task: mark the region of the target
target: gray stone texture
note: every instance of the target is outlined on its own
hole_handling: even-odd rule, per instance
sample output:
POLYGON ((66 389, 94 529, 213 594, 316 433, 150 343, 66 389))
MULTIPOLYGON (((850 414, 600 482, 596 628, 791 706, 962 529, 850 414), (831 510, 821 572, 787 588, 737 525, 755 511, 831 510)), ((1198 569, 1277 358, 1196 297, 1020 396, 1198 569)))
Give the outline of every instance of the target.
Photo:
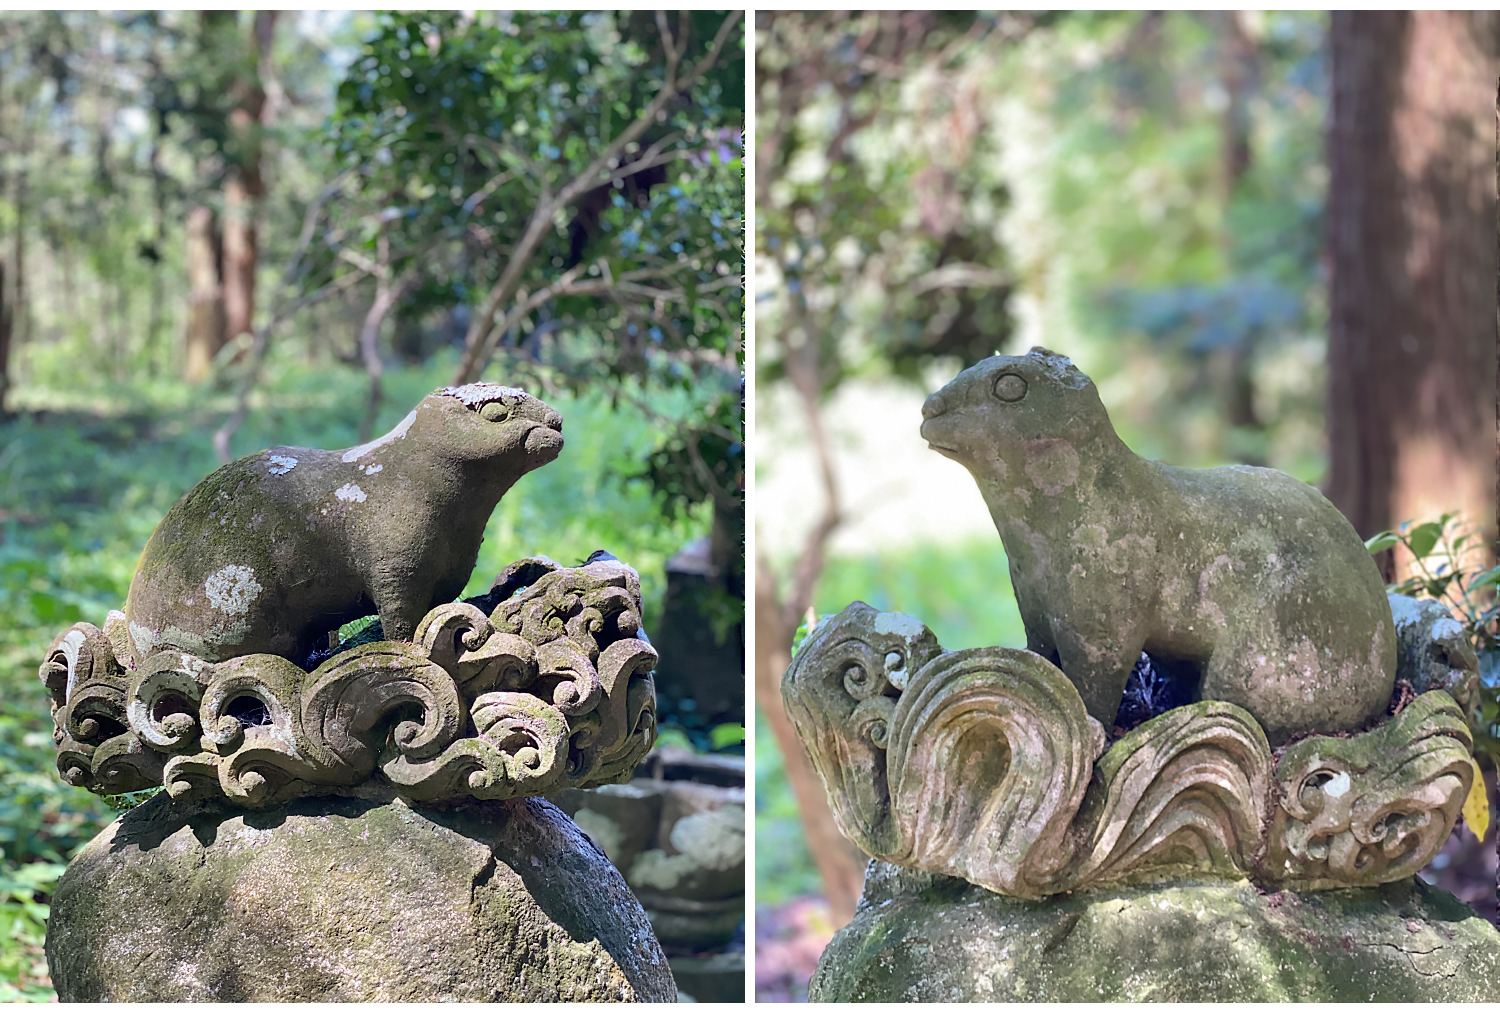
POLYGON ((1305 894, 1260 891, 1247 882, 1183 883, 1153 888, 1104 889, 1032 901, 1006 898, 959 880, 872 862, 857 915, 829 944, 809 985, 812 1001, 1240 1001, 1500 1001, 1500 933, 1451 895, 1412 879, 1373 888, 1305 894))
POLYGON ((46 948, 53 981, 62 1001, 676 1001, 673 977, 642 909, 604 854, 560 810, 538 797, 470 804, 461 810, 417 809, 378 786, 366 785, 357 797, 305 798, 261 812, 227 811, 174 802, 164 792, 119 818, 76 857, 56 890, 46 948))
POLYGON ((1275 470, 1240 466, 1200 469, 1179 468, 1139 458, 1118 438, 1093 383, 1063 357, 1036 347, 1026 356, 995 356, 966 369, 924 403, 921 433, 934 450, 964 465, 977 482, 1004 544, 1029 649, 1055 662, 1077 687, 1089 713, 1107 730, 1114 724, 1126 682, 1142 651, 1196 688, 1195 698, 1227 701, 1245 709, 1261 724, 1273 748, 1304 732, 1334 733, 1361 729, 1384 713, 1394 685, 1397 645, 1380 573, 1351 524, 1316 489, 1275 470))

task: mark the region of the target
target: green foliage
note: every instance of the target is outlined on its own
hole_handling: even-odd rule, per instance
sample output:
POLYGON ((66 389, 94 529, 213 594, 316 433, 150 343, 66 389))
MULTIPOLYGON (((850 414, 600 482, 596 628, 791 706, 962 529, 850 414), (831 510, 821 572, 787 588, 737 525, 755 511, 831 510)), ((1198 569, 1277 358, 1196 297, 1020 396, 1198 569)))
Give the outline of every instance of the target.
MULTIPOLYGON (((191 205, 221 209, 220 185, 228 171, 247 159, 247 146, 262 145, 275 153, 275 172, 262 207, 260 263, 275 266, 295 240, 303 205, 326 171, 320 127, 332 104, 338 47, 358 31, 362 16, 282 13, 268 64, 281 88, 274 124, 231 131, 226 115, 256 75, 250 28, 255 12, 131 11, 10 11, 0 13, 0 118, 7 144, 0 147, 0 235, 4 236, 7 300, 18 298, 16 256, 24 261, 24 305, 17 307, 11 378, 24 383, 38 379, 58 357, 71 367, 86 358, 96 370, 137 382, 180 371, 181 337, 189 306, 183 222, 191 205)), ((294 336, 300 350, 328 349, 328 333, 306 326, 294 336)))
POLYGON ((1017 291, 1031 302, 1036 338, 1074 357, 1104 390, 1117 424, 1140 432, 1145 455, 1195 467, 1238 461, 1275 467, 1314 482, 1325 466, 1322 438, 1324 283, 1317 264, 1325 186, 1326 16, 1319 12, 1134 12, 1068 18, 1020 43, 996 72, 1012 88, 1003 99, 1018 168, 1006 173, 1022 211, 1011 224, 1012 255, 1023 268, 1017 291))
POLYGON ((785 774, 781 752, 766 719, 757 715, 754 765, 755 789, 754 831, 756 846, 755 880, 755 901, 758 906, 784 903, 797 897, 822 892, 822 880, 808 851, 795 796, 785 774))
POLYGON ((1374 555, 1402 545, 1410 555, 1413 566, 1407 579, 1387 586, 1387 591, 1417 598, 1430 598, 1440 600, 1457 612, 1466 634, 1477 651, 1488 651, 1500 646, 1500 603, 1496 597, 1496 589, 1500 587, 1500 566, 1485 569, 1476 564, 1484 549, 1477 532, 1461 515, 1446 512, 1438 520, 1421 523, 1405 522, 1395 530, 1381 532, 1366 541, 1366 548, 1374 555))
POLYGON ((758 118, 762 144, 757 150, 757 325, 764 338, 758 353, 758 375, 773 382, 794 366, 791 357, 816 351, 817 365, 806 381, 825 391, 872 362, 911 378, 936 357, 957 357, 965 366, 996 351, 1010 332, 1008 301, 1012 286, 997 228, 1009 194, 993 170, 999 148, 982 84, 992 50, 1019 22, 1034 23, 1034 15, 910 12, 899 17, 881 12, 786 12, 760 12, 757 57, 758 118))
MULTIPOLYGON (((378 231, 392 238, 392 272, 419 271, 418 300, 407 309, 481 303, 537 224, 532 215, 605 154, 617 136, 649 108, 667 79, 668 61, 659 24, 647 12, 518 12, 474 20, 456 11, 380 14, 375 31, 341 87, 330 130, 340 163, 357 169, 358 217, 326 232, 319 250, 329 270, 348 266, 337 259, 345 248, 372 253, 378 231)), ((699 372, 681 366, 699 355, 734 356, 742 301, 720 299, 742 266, 742 44, 731 44, 685 100, 670 102, 653 124, 539 231, 537 253, 526 262, 519 289, 536 292, 581 265, 600 285, 632 273, 663 279, 670 312, 645 310, 631 284, 572 296, 565 291, 516 325, 500 344, 515 369, 545 368, 570 383, 658 372, 677 381, 699 372)), ((725 15, 701 12, 670 19, 673 39, 686 30, 687 66, 703 58, 725 15)))
POLYGON ((745 728, 743 724, 733 724, 727 723, 714 726, 710 731, 709 735, 711 747, 715 752, 743 743, 745 739, 745 728))
POLYGON ((1437 520, 1422 523, 1404 522, 1396 530, 1379 532, 1364 543, 1373 556, 1402 546, 1413 560, 1408 578, 1387 586, 1387 591, 1415 598, 1429 598, 1442 601, 1457 616, 1480 661, 1480 727, 1476 729, 1476 752, 1500 763, 1500 596, 1500 565, 1485 569, 1475 561, 1483 554, 1478 532, 1459 514, 1445 513, 1437 520))
POLYGON ((47 969, 43 949, 49 907, 42 898, 49 897, 65 868, 65 864, 54 862, 37 862, 21 865, 0 862, 0 1002, 47 1002, 55 999, 55 992, 45 984, 47 969))
POLYGON ((1025 635, 1009 578, 1008 560, 998 539, 983 537, 948 545, 916 545, 859 558, 832 559, 817 589, 816 604, 820 615, 830 615, 858 599, 880 610, 900 612, 915 616, 932 629, 945 649, 954 650, 993 645, 1024 648, 1025 635))

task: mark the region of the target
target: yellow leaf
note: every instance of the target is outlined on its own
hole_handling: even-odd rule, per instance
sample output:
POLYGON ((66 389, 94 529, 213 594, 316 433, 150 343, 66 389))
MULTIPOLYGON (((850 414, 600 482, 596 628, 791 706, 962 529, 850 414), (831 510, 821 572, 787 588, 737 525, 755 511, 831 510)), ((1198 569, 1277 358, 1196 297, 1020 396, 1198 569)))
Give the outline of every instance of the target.
POLYGON ((1479 840, 1483 840, 1489 827, 1490 815, 1485 781, 1477 762, 1471 760, 1474 768, 1474 781, 1461 811, 1466 824, 1479 840))

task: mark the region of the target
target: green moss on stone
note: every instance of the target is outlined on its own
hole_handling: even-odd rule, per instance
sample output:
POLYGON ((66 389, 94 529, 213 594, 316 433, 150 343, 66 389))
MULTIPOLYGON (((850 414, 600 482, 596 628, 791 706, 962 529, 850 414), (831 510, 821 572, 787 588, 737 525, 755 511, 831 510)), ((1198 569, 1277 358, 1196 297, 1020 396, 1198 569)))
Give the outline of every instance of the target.
POLYGON ((824 953, 809 989, 814 1001, 1405 1001, 1494 1001, 1500 998, 1500 933, 1449 894, 1411 879, 1377 888, 1304 894, 1262 892, 1249 883, 1201 883, 1083 892, 1032 902, 1007 898, 950 878, 911 872, 872 862, 864 898, 853 922, 837 934, 824 953))

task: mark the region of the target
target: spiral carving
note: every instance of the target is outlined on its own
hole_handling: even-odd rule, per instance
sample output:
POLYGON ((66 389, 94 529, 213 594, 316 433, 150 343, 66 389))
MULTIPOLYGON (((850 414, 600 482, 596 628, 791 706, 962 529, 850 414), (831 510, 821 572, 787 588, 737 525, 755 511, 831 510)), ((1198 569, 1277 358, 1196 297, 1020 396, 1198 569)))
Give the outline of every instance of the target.
POLYGON ((199 729, 199 713, 204 687, 213 671, 212 666, 190 655, 172 651, 154 655, 131 679, 127 698, 126 713, 130 729, 148 745, 167 754, 174 754, 196 746, 199 729))
POLYGON ((1223 701, 1203 701, 1170 710, 1140 725, 1109 746, 1069 679, 1051 663, 1031 652, 994 648, 945 653, 921 623, 855 603, 811 632, 782 681, 786 709, 821 779, 840 830, 870 855, 900 865, 962 878, 1008 896, 1034 898, 1069 890, 1190 876, 1252 877, 1262 882, 1308 889, 1374 885, 1412 875, 1430 861, 1450 833, 1472 781, 1472 741, 1459 706, 1442 690, 1425 693, 1379 727, 1351 737, 1314 736, 1299 740, 1274 761, 1264 730, 1247 711, 1223 701))
POLYGON ((440 605, 422 619, 411 643, 381 642, 340 650, 310 672, 277 655, 247 655, 215 665, 173 649, 145 657, 136 672, 120 665, 113 640, 89 624, 78 623, 54 640, 38 672, 53 701, 59 774, 68 782, 105 794, 163 785, 174 798, 219 798, 250 809, 277 805, 301 795, 344 791, 379 776, 417 800, 499 799, 627 779, 655 741, 654 648, 639 636, 639 582, 633 570, 613 559, 566 569, 533 558, 506 569, 488 599, 499 602, 488 615, 472 601, 440 605))
POLYGON ((1313 889, 1388 882, 1414 874, 1427 864, 1451 833, 1473 780, 1472 738, 1460 707, 1443 691, 1433 691, 1417 697, 1399 715, 1373 731, 1348 739, 1322 738, 1302 740, 1287 749, 1277 767, 1276 786, 1280 804, 1266 870, 1299 887, 1313 889))

